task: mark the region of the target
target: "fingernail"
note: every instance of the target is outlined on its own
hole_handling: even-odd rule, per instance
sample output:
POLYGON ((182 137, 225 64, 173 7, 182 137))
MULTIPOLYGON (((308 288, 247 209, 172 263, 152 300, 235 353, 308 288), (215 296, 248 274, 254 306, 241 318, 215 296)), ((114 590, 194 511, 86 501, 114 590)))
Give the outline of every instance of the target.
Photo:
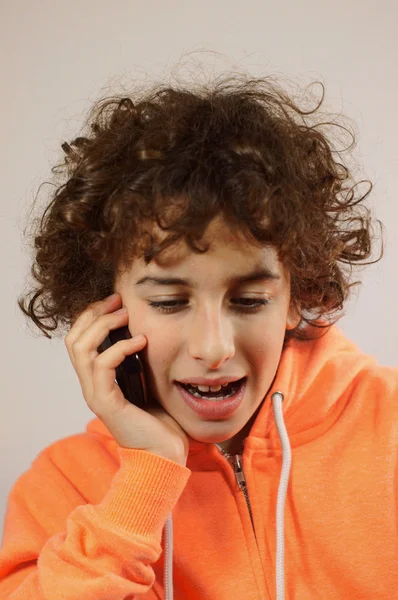
POLYGON ((127 312, 127 309, 124 307, 121 308, 113 312, 115 313, 112 314, 121 314, 127 312))
POLYGON ((144 340, 145 340, 145 336, 142 334, 138 334, 134 336, 133 336, 132 340, 134 340, 134 342, 140 342, 144 340))
POLYGON ((117 293, 115 293, 111 295, 104 299, 107 301, 114 299, 118 296, 120 295, 117 293))

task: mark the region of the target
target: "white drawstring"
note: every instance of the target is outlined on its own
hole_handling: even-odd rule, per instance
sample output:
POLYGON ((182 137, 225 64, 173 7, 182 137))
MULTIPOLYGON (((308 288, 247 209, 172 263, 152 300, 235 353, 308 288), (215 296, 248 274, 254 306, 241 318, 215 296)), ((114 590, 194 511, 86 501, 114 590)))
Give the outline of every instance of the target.
POLYGON ((173 600, 173 532, 172 513, 170 513, 166 522, 165 529, 165 554, 164 577, 164 587, 165 595, 164 593, 165 600, 173 600))
POLYGON ((284 397, 281 392, 275 392, 272 396, 272 401, 275 421, 282 447, 282 466, 278 490, 276 513, 276 600, 284 600, 285 594, 284 583, 284 510, 291 466, 291 449, 289 440, 283 417, 282 404, 284 397))

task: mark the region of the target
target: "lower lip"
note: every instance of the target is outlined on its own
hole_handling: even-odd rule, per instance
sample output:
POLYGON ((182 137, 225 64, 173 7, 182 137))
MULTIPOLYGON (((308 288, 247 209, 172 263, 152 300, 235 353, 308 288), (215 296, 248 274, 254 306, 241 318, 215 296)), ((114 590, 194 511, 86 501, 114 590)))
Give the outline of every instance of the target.
POLYGON ((246 388, 246 379, 236 393, 232 396, 223 400, 214 401, 201 399, 191 395, 184 387, 177 383, 177 387, 185 402, 196 414, 206 419, 224 419, 230 417, 238 408, 241 404, 243 400, 246 388))

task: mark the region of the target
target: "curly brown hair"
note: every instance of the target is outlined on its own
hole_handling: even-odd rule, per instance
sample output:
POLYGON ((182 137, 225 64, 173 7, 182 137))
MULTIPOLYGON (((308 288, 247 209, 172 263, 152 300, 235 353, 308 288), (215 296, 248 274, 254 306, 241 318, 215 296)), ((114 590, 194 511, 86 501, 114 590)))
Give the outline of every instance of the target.
POLYGON ((148 263, 167 247, 183 239, 194 253, 207 251, 199 243, 210 222, 220 214, 230 226, 239 229, 251 244, 275 246, 282 262, 290 273, 292 303, 301 317, 300 325, 286 335, 300 339, 308 337, 308 331, 328 327, 339 318, 351 287, 359 283, 350 281, 353 264, 371 264, 380 259, 363 262, 371 256, 373 217, 362 203, 373 187, 369 180, 353 183, 351 172, 341 159, 330 138, 320 130, 323 126, 334 125, 349 132, 355 142, 355 135, 337 122, 308 122, 323 103, 325 89, 321 81, 322 98, 313 110, 305 111, 272 77, 254 78, 244 75, 226 75, 199 87, 156 84, 127 96, 113 96, 97 101, 89 113, 84 134, 61 146, 65 154, 62 162, 51 169, 63 178, 55 190, 34 231, 34 260, 31 270, 36 285, 18 299, 19 307, 47 337, 61 324, 69 326, 88 305, 112 293, 116 274, 139 256, 148 263), (363 195, 357 194, 358 183, 365 183, 370 187, 363 195), (155 235, 155 225, 169 234, 160 238, 155 235))

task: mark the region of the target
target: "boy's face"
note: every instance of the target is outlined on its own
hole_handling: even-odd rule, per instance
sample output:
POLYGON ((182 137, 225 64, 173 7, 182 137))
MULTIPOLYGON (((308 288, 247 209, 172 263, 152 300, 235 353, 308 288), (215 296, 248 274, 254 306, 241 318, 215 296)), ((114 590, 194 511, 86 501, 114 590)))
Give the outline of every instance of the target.
POLYGON ((150 393, 193 439, 206 443, 227 442, 223 446, 229 448, 227 440, 237 439, 242 429, 250 420, 260 406, 272 383, 279 363, 286 329, 293 329, 300 321, 290 308, 290 281, 273 248, 259 248, 233 234, 219 218, 209 225, 204 241, 211 241, 211 248, 204 254, 193 253, 184 243, 167 250, 160 258, 162 264, 152 261, 148 266, 143 259, 136 259, 129 271, 124 273, 116 280, 115 291, 121 293, 122 303, 128 310, 130 334, 144 333, 149 342, 142 352, 146 368, 146 379, 150 393), (230 417, 220 420, 214 420, 197 415, 185 402, 176 384, 180 380, 193 380, 199 377, 214 379, 218 377, 247 378, 244 400, 230 417), (262 268, 271 272, 277 277, 237 284, 227 282, 232 277, 245 275, 262 268), (145 276, 191 280, 193 288, 181 284, 165 285, 148 282, 136 284, 145 276), (161 312, 149 302, 176 302, 169 313, 161 312), (269 304, 255 304, 260 300, 268 300, 269 304))

